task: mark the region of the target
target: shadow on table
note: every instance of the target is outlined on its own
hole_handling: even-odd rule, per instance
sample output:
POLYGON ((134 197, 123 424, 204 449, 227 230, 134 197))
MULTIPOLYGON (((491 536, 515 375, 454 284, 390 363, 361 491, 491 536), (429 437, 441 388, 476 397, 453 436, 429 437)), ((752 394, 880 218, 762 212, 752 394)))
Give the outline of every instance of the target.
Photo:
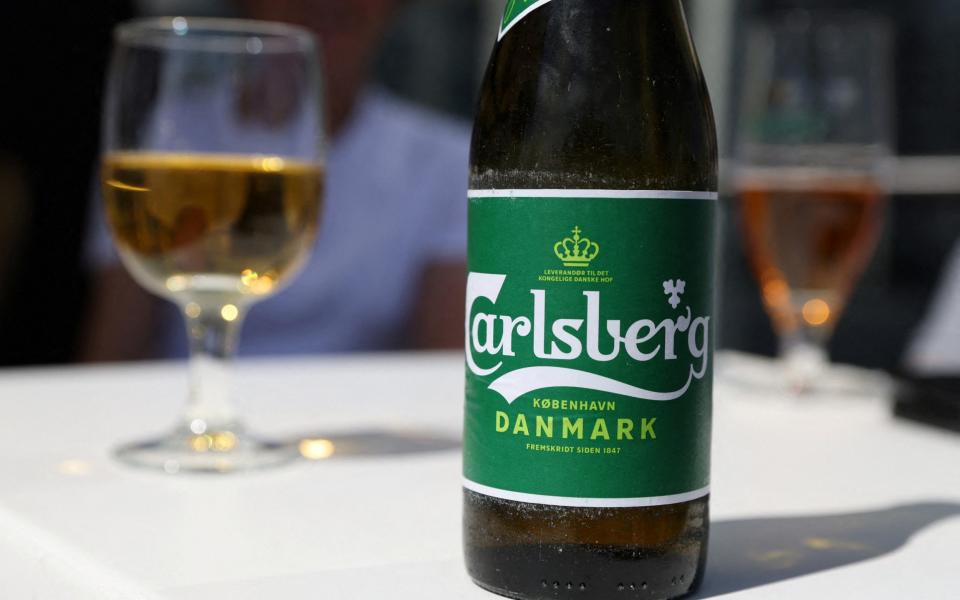
POLYGON ((860 562, 890 553, 903 546, 912 535, 937 521, 960 514, 960 503, 917 503, 876 511, 805 517, 751 519, 713 522, 711 526, 708 564, 703 586, 693 598, 708 598, 860 562))
POLYGON ((306 459, 321 460, 344 458, 377 457, 433 453, 455 450, 461 448, 461 441, 454 437, 427 431, 418 431, 375 429, 348 432, 326 433, 318 433, 299 437, 299 451, 306 459))

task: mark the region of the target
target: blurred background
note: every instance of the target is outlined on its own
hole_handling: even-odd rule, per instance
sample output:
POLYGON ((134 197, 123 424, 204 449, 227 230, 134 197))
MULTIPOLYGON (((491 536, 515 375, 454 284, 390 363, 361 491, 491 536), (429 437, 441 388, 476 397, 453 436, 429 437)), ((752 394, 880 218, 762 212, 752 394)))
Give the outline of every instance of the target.
MULTIPOLYGON (((130 17, 152 15, 242 16, 243 3, 226 0, 142 0, 134 2, 107 1, 92 3, 64 3, 54 9, 17 1, 0 42, 4 90, 0 120, 0 329, 5 341, 0 347, 0 366, 74 362, 85 347, 97 264, 89 259, 95 210, 101 100, 113 25, 130 17)), ((885 0, 689 0, 685 4, 713 96, 724 157, 732 157, 745 58, 745 30, 753 18, 787 9, 860 9, 887 18, 894 29, 896 165, 890 178, 894 189, 880 242, 829 344, 834 361, 898 371, 906 365, 905 353, 932 312, 938 294, 950 281, 949 260, 960 235, 960 5, 954 0, 926 0, 920 4, 885 0)), ((503 0, 411 0, 401 2, 376 55, 372 85, 467 129, 482 75, 503 9, 503 0)), ((720 347, 773 355, 777 343, 745 254, 733 198, 725 197, 721 294, 722 325, 720 347)), ((405 343, 390 341, 383 349, 402 348, 405 343)), ((465 197, 453 197, 451 203, 465 203, 465 197)))

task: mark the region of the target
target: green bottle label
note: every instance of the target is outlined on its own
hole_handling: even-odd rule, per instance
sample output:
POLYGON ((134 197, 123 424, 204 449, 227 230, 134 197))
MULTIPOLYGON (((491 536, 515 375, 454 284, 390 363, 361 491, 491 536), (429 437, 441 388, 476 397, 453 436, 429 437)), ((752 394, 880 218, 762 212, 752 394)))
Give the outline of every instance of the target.
POLYGON ((709 493, 713 333, 714 237, 716 194, 708 192, 589 190, 482 190, 469 193, 469 246, 466 312, 466 394, 464 444, 464 487, 490 496, 548 505, 613 507, 648 506, 689 501, 709 493))
POLYGON ((551 1, 552 0, 508 0, 505 10, 498 37, 498 41, 518 22, 533 11, 551 1))

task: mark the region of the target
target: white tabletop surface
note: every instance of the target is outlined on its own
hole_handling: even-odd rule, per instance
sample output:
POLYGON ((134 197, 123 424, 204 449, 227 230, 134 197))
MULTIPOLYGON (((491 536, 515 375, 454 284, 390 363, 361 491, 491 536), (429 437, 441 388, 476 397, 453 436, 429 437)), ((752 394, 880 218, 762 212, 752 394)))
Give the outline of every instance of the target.
MULTIPOLYGON (((460 551, 460 455, 457 449, 429 453, 305 462, 270 472, 223 476, 168 476, 135 471, 113 462, 109 452, 117 443, 160 431, 176 416, 187 380, 182 363, 0 371, 0 599, 239 599, 494 598, 471 584, 463 570, 460 551)), ((748 392, 724 373, 771 370, 769 364, 729 355, 721 358, 716 399, 710 565, 701 597, 760 598, 887 598, 956 599, 960 589, 960 436, 894 419, 885 398, 788 399, 766 392, 748 392)), ((460 436, 463 374, 461 357, 449 354, 289 359, 240 363, 238 375, 240 405, 250 424, 260 432, 285 437, 356 431, 428 432, 454 439, 460 436)))

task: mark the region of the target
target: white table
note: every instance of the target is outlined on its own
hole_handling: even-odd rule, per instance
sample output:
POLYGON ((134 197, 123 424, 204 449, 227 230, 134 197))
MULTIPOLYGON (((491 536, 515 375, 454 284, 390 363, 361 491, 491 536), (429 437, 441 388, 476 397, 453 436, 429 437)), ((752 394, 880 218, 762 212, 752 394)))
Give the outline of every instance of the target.
MULTIPOLYGON (((463 571, 460 553, 460 456, 457 450, 374 458, 348 458, 296 465, 267 473, 213 477, 156 475, 132 470, 114 463, 108 454, 115 443, 163 429, 177 413, 186 382, 183 364, 163 363, 132 366, 20 370, 0 374, 0 599, 244 599, 494 598, 471 584, 463 571)), ((894 419, 884 399, 798 401, 745 392, 721 377, 716 400, 712 556, 702 597, 768 598, 958 598, 960 586, 960 437, 894 419)), ((241 408, 258 431, 280 436, 366 429, 425 429, 454 438, 460 435, 462 364, 459 355, 430 354, 289 359, 243 363, 239 373, 241 408)), ((767 364, 727 355, 726 363, 763 371, 767 364)))

